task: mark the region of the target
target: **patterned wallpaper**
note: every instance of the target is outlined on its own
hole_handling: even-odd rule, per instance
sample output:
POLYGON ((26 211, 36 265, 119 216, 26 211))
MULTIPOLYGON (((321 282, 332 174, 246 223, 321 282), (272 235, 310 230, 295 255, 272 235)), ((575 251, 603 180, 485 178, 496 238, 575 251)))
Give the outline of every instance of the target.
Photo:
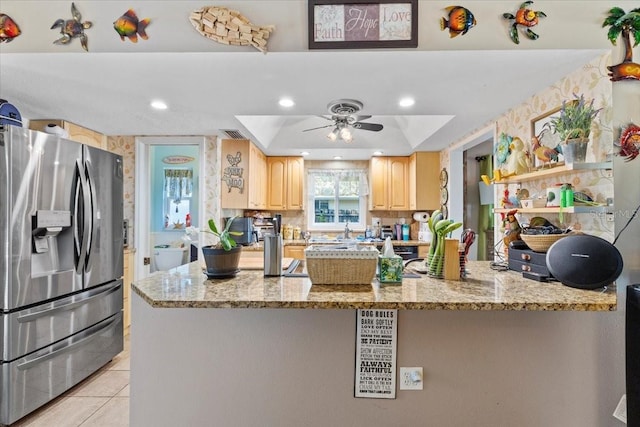
POLYGON ((107 137, 107 150, 120 154, 123 158, 124 174, 124 204, 123 208, 124 214, 124 218, 129 220, 131 225, 133 223, 135 204, 135 137, 131 136, 119 136, 111 137, 107 137))
MULTIPOLYGON (((561 106, 563 100, 571 100, 576 95, 584 94, 586 100, 595 99, 595 108, 602 108, 595 123, 587 153, 587 162, 610 160, 613 151, 612 112, 612 98, 611 83, 608 78, 606 66, 611 64, 610 52, 600 56, 546 89, 536 94, 520 105, 506 112, 495 120, 496 136, 503 132, 511 136, 522 138, 528 150, 531 145, 531 120, 544 114, 553 109, 561 106)), ((572 184, 575 191, 585 192, 598 202, 606 202, 607 198, 613 197, 613 178, 601 171, 584 171, 523 183, 521 188, 526 188, 530 194, 546 194, 546 189, 557 183, 567 182, 572 184)), ((607 222, 604 214, 585 213, 581 214, 565 214, 561 216, 557 214, 534 215, 545 217, 556 225, 584 231, 604 238, 613 241, 613 222, 607 222)), ((500 216, 496 214, 496 242, 503 237, 503 231, 500 216)), ((449 149, 441 152, 441 161, 443 165, 449 165, 450 157, 449 149)), ((500 200, 503 195, 504 186, 496 186, 496 200, 500 200)), ((519 221, 527 223, 532 215, 519 214, 519 221)), ((510 194, 514 195, 518 186, 512 183, 509 187, 510 194)), ((461 141, 456 141, 451 146, 458 146, 461 141)), ((483 128, 495 122, 489 122, 483 128)))

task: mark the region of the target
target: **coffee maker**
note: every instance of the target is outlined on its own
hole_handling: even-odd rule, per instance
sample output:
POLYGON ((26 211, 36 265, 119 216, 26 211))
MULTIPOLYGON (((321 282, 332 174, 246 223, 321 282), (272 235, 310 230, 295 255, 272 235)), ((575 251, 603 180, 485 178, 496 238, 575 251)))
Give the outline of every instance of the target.
MULTIPOLYGON (((257 233, 254 227, 253 222, 253 218, 245 217, 236 217, 233 221, 229 230, 230 231, 238 232, 243 233, 239 236, 233 236, 233 239, 240 245, 247 246, 257 242, 257 233)), ((228 218, 224 218, 225 224, 230 218, 226 217, 228 218)))

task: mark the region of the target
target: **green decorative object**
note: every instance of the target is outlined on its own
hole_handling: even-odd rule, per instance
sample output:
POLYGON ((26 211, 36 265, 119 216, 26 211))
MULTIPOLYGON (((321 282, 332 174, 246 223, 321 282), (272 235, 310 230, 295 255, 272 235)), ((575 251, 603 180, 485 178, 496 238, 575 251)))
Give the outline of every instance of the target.
POLYGON ((515 43, 519 45, 518 26, 522 26, 525 27, 524 32, 525 36, 531 40, 535 40, 539 38, 539 35, 532 31, 530 28, 536 26, 539 22, 539 17, 546 17, 545 13, 541 11, 535 11, 528 8, 534 1, 526 1, 520 5, 515 15, 508 13, 503 13, 503 18, 513 21, 509 33, 511 40, 515 43))
POLYGON ((631 35, 634 39, 633 47, 636 47, 640 42, 640 8, 636 8, 627 13, 622 9, 618 7, 614 7, 609 12, 609 14, 602 24, 603 27, 609 26, 608 38, 615 47, 619 35, 623 39, 625 51, 624 59, 622 63, 607 67, 610 72, 609 75, 612 81, 626 80, 627 79, 640 80, 640 64, 632 62, 633 52, 631 42, 631 35))
POLYGON ((398 283, 402 282, 403 274, 403 259, 399 256, 395 256, 393 257, 379 257, 379 279, 380 283, 398 283))
POLYGON ((574 139, 584 139, 588 140, 590 134, 593 121, 601 110, 594 108, 594 98, 587 102, 583 95, 578 96, 574 94, 575 99, 568 101, 563 101, 559 116, 551 117, 549 124, 551 131, 559 136, 561 142, 564 143, 569 140, 574 139))

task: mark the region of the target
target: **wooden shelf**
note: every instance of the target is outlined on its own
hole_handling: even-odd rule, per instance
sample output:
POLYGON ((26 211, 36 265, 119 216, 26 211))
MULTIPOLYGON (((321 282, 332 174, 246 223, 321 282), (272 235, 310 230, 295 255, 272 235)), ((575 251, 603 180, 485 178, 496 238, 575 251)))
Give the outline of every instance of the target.
MULTIPOLYGON (((568 172, 584 170, 603 170, 612 169, 613 165, 612 162, 598 162, 596 163, 581 163, 565 164, 549 168, 544 168, 537 171, 519 175, 510 176, 494 183, 499 184, 503 184, 518 183, 541 179, 542 178, 556 176, 568 172)), ((545 208, 535 208, 538 209, 547 209, 545 208)))
POLYGON ((571 207, 563 207, 565 208, 555 207, 529 208, 495 208, 493 213, 507 213, 515 209, 520 213, 544 214, 547 213, 560 213, 562 209, 562 213, 605 213, 610 212, 613 208, 613 206, 573 206, 571 207))

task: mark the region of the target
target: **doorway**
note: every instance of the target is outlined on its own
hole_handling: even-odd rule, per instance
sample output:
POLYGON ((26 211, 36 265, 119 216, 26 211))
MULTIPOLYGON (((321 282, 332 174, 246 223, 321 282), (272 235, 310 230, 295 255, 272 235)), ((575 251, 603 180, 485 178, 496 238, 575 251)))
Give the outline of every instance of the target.
MULTIPOLYGON (((146 277, 155 270, 153 262, 153 248, 157 245, 177 245, 182 239, 187 220, 186 214, 189 213, 189 222, 196 226, 204 212, 204 184, 203 175, 205 159, 205 137, 136 137, 135 222, 137 229, 134 238, 136 250, 135 259, 135 281, 146 277), (191 176, 191 189, 179 185, 188 185, 191 176)), ((186 250, 186 261, 190 260, 190 251, 186 250)))

